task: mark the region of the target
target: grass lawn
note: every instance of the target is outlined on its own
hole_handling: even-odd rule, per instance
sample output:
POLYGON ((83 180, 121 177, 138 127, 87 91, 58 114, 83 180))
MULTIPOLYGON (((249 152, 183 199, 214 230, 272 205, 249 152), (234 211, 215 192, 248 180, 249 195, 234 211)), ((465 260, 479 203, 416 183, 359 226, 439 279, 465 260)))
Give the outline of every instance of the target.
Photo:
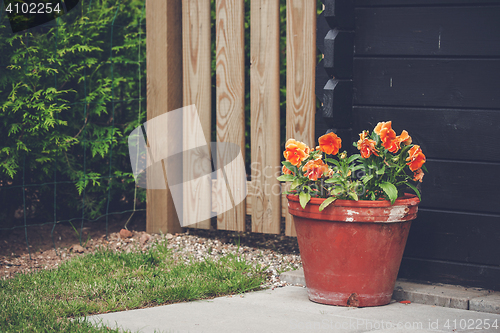
POLYGON ((252 268, 251 264, 233 255, 224 257, 218 262, 207 260, 203 262, 175 263, 165 243, 159 243, 148 252, 126 253, 114 253, 108 250, 100 250, 95 253, 72 259, 62 264, 58 269, 41 271, 29 274, 19 274, 13 278, 0 281, 0 332, 89 332, 116 331, 110 329, 93 327, 89 322, 70 320, 86 315, 124 310, 213 297, 259 289, 266 279, 263 269, 252 268))

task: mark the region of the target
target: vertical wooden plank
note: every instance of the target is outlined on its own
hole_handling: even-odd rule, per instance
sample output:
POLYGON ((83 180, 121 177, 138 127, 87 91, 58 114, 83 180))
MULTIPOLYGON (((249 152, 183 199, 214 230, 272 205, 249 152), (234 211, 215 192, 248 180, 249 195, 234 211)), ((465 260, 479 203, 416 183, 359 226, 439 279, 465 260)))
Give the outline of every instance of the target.
MULTIPOLYGON (((211 125, 211 57, 210 0, 182 0, 183 68, 183 106, 195 105, 197 110, 208 151, 210 159, 211 125)), ((212 203, 211 202, 212 182, 205 177, 189 184, 192 191, 184 191, 184 205, 187 210, 185 214, 193 212, 210 215, 212 203), (190 208, 187 203, 197 205, 190 208)), ((211 165, 206 163, 206 159, 196 154, 185 154, 184 159, 184 179, 193 179, 211 173, 211 165)), ((198 138, 197 132, 196 121, 191 122, 183 122, 184 132, 183 142, 185 146, 191 139, 198 138)), ((207 229, 211 227, 210 218, 188 227, 207 229)))
MULTIPOLYGON (((147 117, 148 121, 169 111, 182 107, 182 50, 181 27, 181 0, 160 1, 146 0, 146 20, 148 34, 146 38, 147 46, 147 117)), ((181 229, 170 192, 168 189, 147 189, 147 219, 146 229, 148 233, 169 232, 180 232, 181 229)), ((158 149, 159 145, 154 142, 148 142, 148 145, 158 149)), ((151 181, 148 172, 148 186, 151 181)), ((153 135, 156 140, 161 136, 153 135)))
MULTIPOLYGON (((216 103, 217 127, 217 143, 233 143, 239 146, 244 157, 245 151, 244 100, 244 0, 216 0, 216 75, 217 99, 216 103)), ((218 229, 245 231, 245 200, 229 211, 218 212, 217 223, 218 229)), ((218 158, 218 180, 226 180, 226 184, 239 182, 238 178, 231 181, 231 172, 224 174, 220 164, 220 160, 228 160, 227 156, 221 156, 218 148, 217 154, 218 158)), ((230 153, 226 149, 223 154, 230 153)), ((216 182, 221 185, 221 181, 216 182)))
MULTIPOLYGON (((311 147, 315 146, 314 138, 315 98, 316 35, 316 1, 291 0, 287 0, 287 78, 286 137, 302 141, 311 147)), ((296 236, 295 229, 290 213, 286 219, 286 227, 285 234, 289 236, 296 236)))
POLYGON ((250 80, 251 114, 251 146, 252 196, 246 200, 252 200, 252 232, 273 233, 280 234, 281 212, 281 194, 280 185, 276 178, 280 171, 280 118, 279 95, 279 0, 251 0, 251 57, 250 80))

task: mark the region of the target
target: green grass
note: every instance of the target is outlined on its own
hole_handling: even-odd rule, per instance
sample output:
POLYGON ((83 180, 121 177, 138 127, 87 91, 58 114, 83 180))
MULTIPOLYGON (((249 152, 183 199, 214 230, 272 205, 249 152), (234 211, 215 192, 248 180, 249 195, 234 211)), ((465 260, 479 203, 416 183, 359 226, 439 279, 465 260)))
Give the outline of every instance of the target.
POLYGON ((115 253, 105 250, 73 259, 64 263, 57 269, 27 274, 20 274, 8 280, 0 280, 0 332, 90 332, 117 331, 105 328, 95 328, 87 321, 78 321, 70 319, 92 314, 110 312, 213 297, 243 292, 256 289, 265 281, 265 273, 234 255, 223 257, 218 263, 208 259, 202 262, 175 263, 165 243, 160 243, 146 253, 115 253))

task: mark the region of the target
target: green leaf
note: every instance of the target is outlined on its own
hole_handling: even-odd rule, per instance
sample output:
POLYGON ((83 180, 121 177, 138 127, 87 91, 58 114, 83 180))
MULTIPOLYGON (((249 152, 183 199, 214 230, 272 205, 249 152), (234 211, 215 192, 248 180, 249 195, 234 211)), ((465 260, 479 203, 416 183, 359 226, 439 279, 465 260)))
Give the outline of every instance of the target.
POLYGON ((294 166, 291 162, 287 161, 282 161, 284 162, 281 162, 285 167, 296 174, 297 174, 298 171, 296 166, 294 166))
POLYGON ((277 180, 282 181, 294 181, 296 177, 292 175, 282 175, 278 177, 277 176, 277 180))
POLYGON ((367 184, 366 183, 368 182, 374 177, 373 174, 370 174, 366 175, 363 177, 362 178, 363 183, 367 184))
POLYGON ((333 183, 338 182, 340 181, 340 177, 337 175, 336 175, 332 176, 332 177, 325 180, 324 182, 327 183, 333 183))
POLYGON ((381 169, 377 170, 376 173, 378 175, 383 175, 385 171, 385 165, 383 165, 381 169))
POLYGON ((394 204, 395 200, 397 199, 397 195, 398 193, 397 189, 393 184, 386 182, 382 182, 379 186, 387 195, 389 198, 392 204, 394 204))
POLYGON ((427 174, 428 172, 428 171, 425 165, 422 165, 421 169, 422 168, 427 174))
POLYGON ((336 187, 330 192, 331 194, 336 196, 337 195, 343 192, 344 191, 342 187, 338 186, 339 187, 336 187))
POLYGON ((421 196, 419 190, 413 185, 407 182, 405 182, 406 185, 412 189, 413 189, 417 196, 418 196, 419 200, 421 200, 421 196))
POLYGON ((359 200, 357 194, 353 192, 349 192, 349 193, 348 195, 356 201, 357 201, 359 200))
POLYGON ((292 183, 290 189, 293 190, 301 184, 301 182, 299 178, 296 178, 292 183))
POLYGON ((347 161, 348 165, 349 164, 355 160, 361 157, 361 155, 359 154, 355 154, 350 157, 349 158, 347 161))
POLYGON ((335 164, 337 167, 340 167, 340 165, 338 161, 330 158, 325 158, 325 161, 328 162, 335 164))
POLYGON ((300 204, 304 210, 306 206, 309 201, 310 201, 311 197, 309 193, 301 192, 300 191, 299 198, 300 204))
POLYGON ((366 168, 362 165, 358 165, 352 168, 351 169, 352 172, 358 171, 358 170, 366 168))
POLYGON ((320 212, 330 204, 336 200, 338 198, 334 197, 330 197, 323 201, 323 203, 319 206, 319 210, 320 212))

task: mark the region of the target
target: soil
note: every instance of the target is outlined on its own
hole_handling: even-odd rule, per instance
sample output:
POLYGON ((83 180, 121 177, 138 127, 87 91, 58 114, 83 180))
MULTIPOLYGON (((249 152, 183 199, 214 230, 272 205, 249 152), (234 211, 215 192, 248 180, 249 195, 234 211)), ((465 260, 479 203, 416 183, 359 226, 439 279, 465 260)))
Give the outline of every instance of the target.
MULTIPOLYGON (((82 221, 74 221, 73 225, 65 223, 38 225, 31 225, 26 228, 22 227, 0 234, 0 278, 9 278, 20 272, 28 272, 55 268, 63 262, 75 256, 79 256, 96 251, 98 247, 104 246, 115 251, 125 251, 146 250, 149 246, 159 235, 146 235, 146 217, 144 212, 136 212, 127 225, 127 229, 132 232, 132 238, 120 237, 120 232, 131 215, 126 214, 110 216, 108 223, 108 233, 106 234, 105 218, 94 222, 84 222, 82 231, 81 244, 79 235, 82 221), (26 239, 28 240, 29 250, 27 244, 26 239)), ((217 239, 223 243, 237 244, 257 248, 270 249, 278 253, 289 254, 300 254, 296 238, 279 235, 262 234, 247 232, 235 232, 213 229, 209 230, 184 228, 183 233, 174 235, 188 234, 211 239, 217 239)), ((251 230, 251 217, 247 216, 246 224, 247 230, 251 230)))

